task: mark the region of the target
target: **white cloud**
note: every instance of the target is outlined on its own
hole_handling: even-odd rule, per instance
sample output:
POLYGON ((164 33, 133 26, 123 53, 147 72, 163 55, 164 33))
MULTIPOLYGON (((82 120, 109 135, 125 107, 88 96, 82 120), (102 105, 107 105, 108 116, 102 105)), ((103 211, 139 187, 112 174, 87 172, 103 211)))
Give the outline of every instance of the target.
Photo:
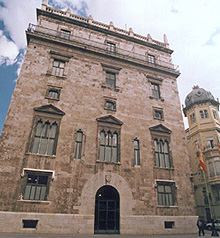
POLYGON ((4 32, 0 30, 0 66, 2 63, 6 63, 6 65, 9 65, 14 63, 17 56, 19 52, 18 48, 14 42, 8 40, 6 36, 2 33, 4 32))
MULTIPOLYGON (((84 1, 88 6, 88 15, 92 15, 93 19, 108 24, 112 20, 115 26, 123 29, 132 27, 134 32, 146 36, 149 32, 154 40, 163 41, 163 34, 166 34, 170 44, 170 48, 174 50, 173 57, 173 63, 180 65, 181 76, 177 79, 180 95, 181 104, 183 103, 186 96, 192 89, 192 85, 198 85, 212 92, 215 97, 220 97, 219 77, 220 73, 220 59, 219 55, 220 49, 220 34, 218 34, 220 27, 220 13, 219 15, 220 4, 220 0, 192 0, 188 1, 182 0, 91 0, 50 0, 49 3, 58 5, 65 11, 69 6, 74 14, 85 6, 84 1), (206 44, 210 42, 213 44, 206 44)), ((3 20, 6 28, 18 49, 26 47, 25 31, 29 22, 36 23, 36 15, 35 17, 36 8, 41 8, 41 0, 2 0, 6 7, 0 9, 0 16, 3 20)))

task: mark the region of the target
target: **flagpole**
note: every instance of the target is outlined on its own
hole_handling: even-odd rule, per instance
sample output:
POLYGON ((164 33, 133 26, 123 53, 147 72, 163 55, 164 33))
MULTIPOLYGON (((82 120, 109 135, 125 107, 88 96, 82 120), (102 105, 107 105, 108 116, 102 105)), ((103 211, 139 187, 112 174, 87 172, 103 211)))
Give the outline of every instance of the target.
POLYGON ((209 209, 210 211, 211 219, 214 219, 212 207, 209 195, 209 191, 207 181, 206 175, 203 169, 202 171, 205 183, 206 190, 207 194, 208 202, 209 209))

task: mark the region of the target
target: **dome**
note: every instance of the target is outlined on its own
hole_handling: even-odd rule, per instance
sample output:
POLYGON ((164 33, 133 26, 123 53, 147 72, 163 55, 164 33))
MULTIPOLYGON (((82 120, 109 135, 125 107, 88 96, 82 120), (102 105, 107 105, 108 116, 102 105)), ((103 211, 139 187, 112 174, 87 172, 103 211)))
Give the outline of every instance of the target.
POLYGON ((198 86, 194 86, 192 91, 187 95, 185 99, 185 103, 186 107, 189 107, 194 104, 197 103, 205 102, 214 100, 214 98, 212 94, 211 93, 211 92, 204 90, 206 89, 201 88, 198 86))

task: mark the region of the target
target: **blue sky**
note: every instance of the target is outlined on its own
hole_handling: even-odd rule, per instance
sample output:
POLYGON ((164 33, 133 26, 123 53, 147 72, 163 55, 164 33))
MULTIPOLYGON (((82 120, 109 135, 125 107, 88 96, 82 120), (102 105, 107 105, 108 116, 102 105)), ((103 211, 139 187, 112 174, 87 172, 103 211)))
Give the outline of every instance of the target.
MULTIPOLYGON (((74 14, 85 16, 92 15, 94 20, 108 24, 112 21, 116 27, 124 29, 132 28, 134 32, 144 36, 150 33, 153 39, 163 42, 163 34, 167 35, 170 48, 174 50, 173 59, 173 63, 179 65, 181 74, 177 81, 178 85, 181 104, 184 104, 184 100, 186 96, 192 89, 193 85, 199 85, 212 93, 216 99, 220 97, 220 16, 219 12, 220 6, 220 0, 191 0, 189 1, 181 0, 83 0, 49 0, 48 5, 60 9, 65 10, 69 7, 74 14)), ((0 132, 1 132, 19 72, 26 48, 26 44, 25 31, 30 23, 36 24, 36 8, 41 8, 42 0, 0 0, 0 132)))

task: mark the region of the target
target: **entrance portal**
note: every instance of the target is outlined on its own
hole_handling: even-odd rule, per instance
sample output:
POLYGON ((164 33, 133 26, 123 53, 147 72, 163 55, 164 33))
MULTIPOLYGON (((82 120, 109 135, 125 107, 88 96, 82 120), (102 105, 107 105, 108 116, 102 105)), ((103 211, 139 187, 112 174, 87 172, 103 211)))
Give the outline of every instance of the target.
POLYGON ((95 222, 94 233, 97 234, 119 234, 119 219, 120 215, 119 202, 119 194, 117 190, 113 187, 108 185, 102 187, 98 190, 96 194, 95 209, 95 222))

